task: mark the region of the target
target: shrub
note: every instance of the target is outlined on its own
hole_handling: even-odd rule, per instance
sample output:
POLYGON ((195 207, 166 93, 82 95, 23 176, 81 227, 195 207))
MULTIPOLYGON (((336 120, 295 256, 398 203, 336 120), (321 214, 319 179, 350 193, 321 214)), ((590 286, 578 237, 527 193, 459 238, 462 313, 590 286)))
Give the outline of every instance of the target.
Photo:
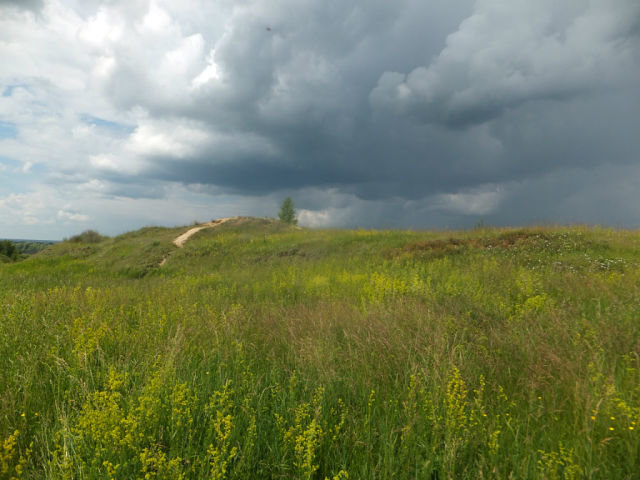
POLYGON ((108 238, 108 237, 101 235, 97 231, 93 230, 87 230, 79 234, 73 236, 67 241, 75 243, 98 243, 108 238))
POLYGON ((8 240, 0 241, 0 255, 4 256, 11 260, 17 260, 19 253, 17 248, 15 244, 8 240))

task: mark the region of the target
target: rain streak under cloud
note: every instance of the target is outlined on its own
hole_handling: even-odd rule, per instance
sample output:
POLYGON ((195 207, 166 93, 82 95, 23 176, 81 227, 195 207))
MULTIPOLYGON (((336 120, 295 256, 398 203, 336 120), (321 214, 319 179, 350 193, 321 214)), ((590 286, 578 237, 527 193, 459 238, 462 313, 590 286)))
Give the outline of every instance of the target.
POLYGON ((323 0, 230 1, 0 0, 0 237, 60 238, 91 227, 111 235, 150 224, 172 225, 236 214, 275 216, 280 200, 289 195, 296 201, 301 225, 316 226, 410 227, 466 227, 476 223, 517 225, 544 222, 582 222, 626 226, 640 226, 640 3, 635 0, 511 0, 327 2, 323 0))

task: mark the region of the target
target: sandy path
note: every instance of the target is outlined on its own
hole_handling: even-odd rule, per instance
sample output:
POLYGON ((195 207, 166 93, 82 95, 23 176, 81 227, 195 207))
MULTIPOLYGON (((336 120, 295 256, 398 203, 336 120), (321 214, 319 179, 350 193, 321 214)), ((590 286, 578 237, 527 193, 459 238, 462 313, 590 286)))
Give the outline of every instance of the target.
MULTIPOLYGON (((231 220, 237 219, 239 217, 226 217, 215 221, 204 223, 190 229, 173 240, 174 245, 175 245, 179 248, 183 248, 187 240, 192 236, 201 230, 221 225, 221 224, 231 220)), ((165 256, 162 260, 158 266, 163 266, 169 256, 165 256)))

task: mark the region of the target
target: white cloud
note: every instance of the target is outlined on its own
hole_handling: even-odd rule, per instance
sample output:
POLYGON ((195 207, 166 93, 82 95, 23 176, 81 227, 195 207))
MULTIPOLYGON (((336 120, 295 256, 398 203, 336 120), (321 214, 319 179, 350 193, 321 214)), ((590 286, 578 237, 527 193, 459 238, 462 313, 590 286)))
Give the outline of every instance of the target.
MULTIPOLYGON (((2 206, 0 213, 0 222, 6 226, 26 224, 30 225, 51 223, 51 217, 47 214, 49 197, 43 192, 37 192, 33 193, 11 193, 5 197, 0 199, 0 206, 2 206)), ((0 235, 1 236, 8 236, 15 237, 21 235, 0 235)))
POLYGON ((324 228, 334 226, 339 226, 343 224, 346 216, 349 214, 348 209, 342 208, 330 208, 317 211, 304 209, 299 210, 297 217, 300 225, 303 226, 313 228, 324 228))
POLYGON ((43 224, 52 223, 51 221, 47 222, 45 222, 37 218, 30 216, 25 216, 23 219, 23 223, 26 225, 39 225, 43 224))
POLYGON ((176 76, 188 79, 195 66, 199 66, 203 59, 204 40, 201 34, 197 33, 182 39, 177 47, 164 54, 160 68, 167 76, 176 76))
POLYGON ((441 211, 454 214, 471 215, 486 215, 492 213, 496 210, 504 196, 503 191, 499 188, 494 187, 484 191, 450 193, 437 195, 431 202, 432 208, 441 211))
POLYGON ((87 215, 76 212, 64 210, 58 210, 57 215, 58 219, 65 221, 82 222, 86 222, 91 218, 87 215))
POLYGON ((148 12, 146 13, 141 22, 139 28, 141 32, 162 33, 172 26, 172 21, 171 17, 167 12, 167 11, 158 6, 156 2, 152 1, 150 4, 148 12))
POLYGON ((123 18, 113 9, 104 7, 100 7, 95 16, 91 17, 79 27, 77 34, 78 38, 97 51, 101 52, 109 48, 109 46, 115 44, 123 38, 125 26, 123 18))
POLYGON ((90 164, 95 168, 101 170, 118 172, 124 170, 122 165, 115 156, 107 154, 98 154, 96 155, 91 155, 89 158, 90 164))
POLYGON ((126 149, 140 156, 165 156, 177 158, 182 158, 188 155, 192 155, 211 143, 213 139, 211 133, 204 129, 195 125, 182 124, 177 120, 174 122, 157 122, 141 123, 127 141, 126 149))
POLYGON ((191 87, 195 89, 204 85, 211 81, 220 81, 223 77, 223 73, 220 67, 215 60, 215 49, 212 49, 209 54, 206 67, 195 77, 191 80, 191 87))

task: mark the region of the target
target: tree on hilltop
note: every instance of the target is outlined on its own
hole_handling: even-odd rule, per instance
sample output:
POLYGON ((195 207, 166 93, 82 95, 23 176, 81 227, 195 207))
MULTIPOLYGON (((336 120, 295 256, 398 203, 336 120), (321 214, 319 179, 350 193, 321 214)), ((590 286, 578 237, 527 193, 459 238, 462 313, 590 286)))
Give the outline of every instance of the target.
POLYGON ((281 206, 280 211, 278 215, 280 220, 286 223, 293 225, 297 225, 296 213, 293 201, 290 197, 286 197, 281 206))

